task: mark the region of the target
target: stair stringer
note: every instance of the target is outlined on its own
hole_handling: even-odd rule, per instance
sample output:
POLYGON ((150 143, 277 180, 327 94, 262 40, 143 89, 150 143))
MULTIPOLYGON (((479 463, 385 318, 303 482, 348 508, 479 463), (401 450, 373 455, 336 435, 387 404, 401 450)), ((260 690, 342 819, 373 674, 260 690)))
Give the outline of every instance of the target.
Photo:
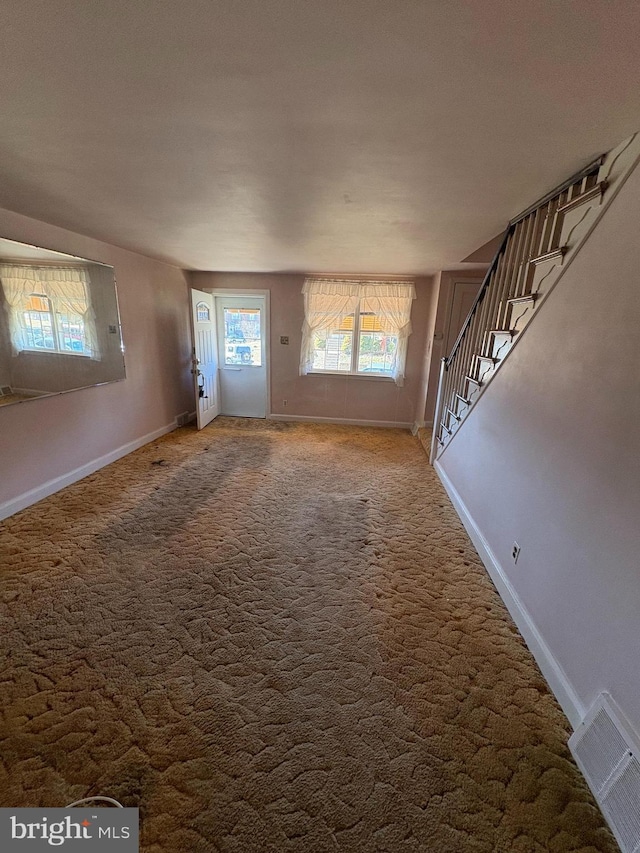
MULTIPOLYGON (((445 431, 440 442, 434 437, 434 450, 431 456, 431 462, 440 457, 459 431, 498 372, 502 364, 524 334, 530 322, 558 283, 582 248, 633 171, 640 162, 640 133, 635 133, 605 155, 598 174, 598 183, 605 182, 606 192, 567 212, 564 217, 560 243, 564 250, 561 256, 537 265, 531 283, 532 304, 526 308, 508 325, 514 331, 514 335, 504 355, 489 373, 487 381, 479 384, 472 394, 467 394, 470 402, 459 421, 445 431)), ((447 412, 437 412, 434 424, 434 436, 440 433, 439 423, 447 412)))

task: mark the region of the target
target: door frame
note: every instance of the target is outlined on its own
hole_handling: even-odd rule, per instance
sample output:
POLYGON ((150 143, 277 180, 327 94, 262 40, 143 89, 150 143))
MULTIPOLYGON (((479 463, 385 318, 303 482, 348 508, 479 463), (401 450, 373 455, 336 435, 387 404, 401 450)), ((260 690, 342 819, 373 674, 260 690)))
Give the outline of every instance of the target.
POLYGON ((209 293, 214 297, 214 309, 217 318, 217 306, 215 301, 216 297, 234 297, 243 298, 259 297, 264 298, 265 311, 264 324, 266 371, 266 410, 265 419, 269 419, 271 415, 271 349, 270 326, 270 289, 255 289, 243 288, 237 289, 225 287, 226 288, 203 287, 201 291, 209 293))

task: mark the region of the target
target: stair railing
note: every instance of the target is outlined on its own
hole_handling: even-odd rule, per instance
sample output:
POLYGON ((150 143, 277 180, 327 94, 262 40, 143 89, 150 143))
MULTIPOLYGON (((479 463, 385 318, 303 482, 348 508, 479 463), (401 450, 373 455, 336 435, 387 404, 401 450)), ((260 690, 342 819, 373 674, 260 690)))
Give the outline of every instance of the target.
POLYGON ((480 289, 449 355, 442 359, 434 423, 431 456, 432 463, 452 433, 451 423, 460 421, 460 408, 470 408, 470 389, 477 391, 483 387, 482 375, 494 366, 493 349, 494 334, 513 333, 509 325, 511 308, 519 300, 536 299, 531 289, 536 265, 563 255, 568 247, 559 245, 564 215, 578 204, 603 192, 606 184, 598 183, 598 173, 604 157, 599 157, 509 222, 500 246, 487 271, 480 289))

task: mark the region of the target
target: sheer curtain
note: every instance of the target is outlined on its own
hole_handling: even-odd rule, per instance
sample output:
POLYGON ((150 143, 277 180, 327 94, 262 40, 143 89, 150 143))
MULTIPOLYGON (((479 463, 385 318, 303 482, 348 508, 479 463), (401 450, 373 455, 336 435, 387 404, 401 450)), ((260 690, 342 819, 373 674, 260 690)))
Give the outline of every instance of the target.
POLYGON ((313 368, 313 349, 314 335, 321 331, 330 331, 340 325, 341 319, 346 315, 352 314, 356 309, 360 293, 359 287, 357 283, 336 280, 307 278, 303 286, 304 306, 305 317, 302 330, 302 340, 300 370, 301 376, 306 374, 313 368))
POLYGON ((27 298, 33 291, 37 280, 28 278, 28 269, 26 278, 20 272, 20 268, 3 265, 0 268, 0 277, 8 310, 9 331, 13 355, 17 355, 24 348, 23 335, 23 327, 21 319, 21 311, 27 298))
POLYGON ((23 314, 29 299, 34 293, 46 296, 50 301, 52 312, 81 315, 84 327, 84 351, 93 358, 99 358, 99 351, 94 313, 92 308, 90 296, 90 278, 87 270, 81 268, 41 267, 13 264, 2 264, 0 268, 0 279, 9 309, 9 324, 12 349, 15 356, 25 348, 23 314))
POLYGON ((303 288, 305 314, 300 367, 300 373, 304 375, 311 370, 313 363, 313 335, 319 331, 330 331, 338 326, 342 317, 355 311, 359 305, 360 311, 372 312, 377 316, 385 334, 397 336, 398 344, 392 369, 392 375, 397 384, 402 385, 408 338, 411 332, 410 317, 412 302, 416 297, 414 282, 374 281, 363 281, 319 278, 306 278, 303 288))
POLYGON ((412 329, 410 318, 412 303, 416 297, 415 286, 413 282, 382 282, 378 283, 367 283, 362 286, 361 301, 360 308, 361 312, 371 312, 376 315, 385 334, 396 336, 398 341, 392 370, 392 376, 397 384, 402 384, 404 377, 404 371, 408 341, 412 329))

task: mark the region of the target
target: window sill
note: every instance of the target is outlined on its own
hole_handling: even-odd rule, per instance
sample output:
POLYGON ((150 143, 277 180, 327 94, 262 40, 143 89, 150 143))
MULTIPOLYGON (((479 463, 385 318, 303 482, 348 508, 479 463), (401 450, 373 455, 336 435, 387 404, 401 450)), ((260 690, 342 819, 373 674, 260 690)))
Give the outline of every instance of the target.
POLYGON ((335 376, 353 379, 362 379, 368 381, 378 381, 395 383, 394 377, 378 374, 355 373, 344 371, 313 370, 308 372, 306 376, 335 376))
POLYGON ((46 349, 33 349, 25 348, 20 350, 18 354, 27 353, 31 355, 33 354, 42 355, 60 355, 84 358, 92 358, 88 353, 83 353, 75 351, 65 351, 46 349))

